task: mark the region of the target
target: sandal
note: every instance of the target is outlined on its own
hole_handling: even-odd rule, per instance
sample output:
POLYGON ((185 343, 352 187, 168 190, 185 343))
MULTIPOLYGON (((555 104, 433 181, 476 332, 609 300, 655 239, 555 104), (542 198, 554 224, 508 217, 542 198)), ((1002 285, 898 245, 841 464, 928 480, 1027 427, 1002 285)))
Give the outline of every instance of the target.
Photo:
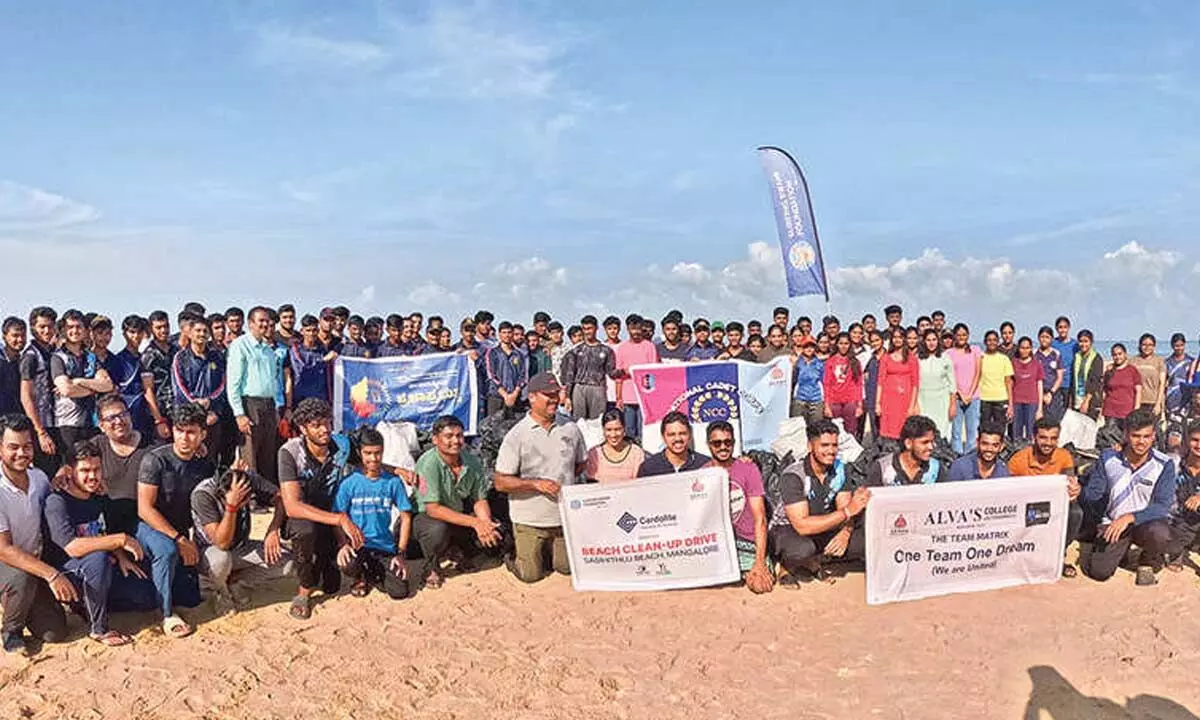
POLYGON ((1072 565, 1068 564, 1064 564, 1062 570, 1062 578, 1076 578, 1078 570, 1072 565))
POLYGON ((1170 561, 1165 564, 1165 568, 1170 571, 1176 573, 1181 572, 1184 568, 1184 564, 1180 561, 1170 561))
POLYGON ((298 595, 292 599, 289 611, 289 615, 293 618, 300 620, 305 620, 311 618, 312 611, 309 597, 298 595))
POLYGON ((187 637, 193 633, 194 629, 181 618, 176 615, 171 615, 163 620, 162 628, 164 633, 170 637, 177 639, 187 637))
POLYGON ((430 571, 426 577, 424 582, 425 586, 431 589, 438 589, 442 587, 444 581, 440 574, 435 571, 430 571))
POLYGON ((130 636, 126 635, 114 630, 111 630, 101 635, 93 634, 89 634, 89 638, 99 644, 109 647, 117 647, 132 644, 135 640, 130 636))
POLYGON ((363 580, 359 580, 354 583, 351 588, 350 593, 352 597, 361 598, 367 596, 369 592, 369 585, 363 580))

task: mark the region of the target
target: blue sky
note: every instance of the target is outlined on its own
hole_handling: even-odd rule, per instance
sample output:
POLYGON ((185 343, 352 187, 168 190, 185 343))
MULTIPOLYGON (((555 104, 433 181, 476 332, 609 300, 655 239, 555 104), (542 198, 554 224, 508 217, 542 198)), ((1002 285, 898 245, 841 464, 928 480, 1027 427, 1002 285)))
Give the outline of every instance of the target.
MULTIPOLYGON (((1062 310, 1110 335, 1196 328, 1182 300, 1200 278, 1200 6, 1194 2, 920 3, 651 3, 616 0, 602 3, 228 2, 21 3, 0 1, 0 311, 22 314, 30 304, 76 305, 117 315, 200 299, 212 307, 256 302, 345 303, 370 313, 419 309, 455 317, 484 305, 521 319, 540 307, 569 318, 586 311, 661 312, 675 306, 711 317, 762 315, 785 297, 768 191, 753 151, 760 143, 788 147, 807 171, 839 313, 856 315, 896 299, 915 310, 938 307, 980 326, 1011 317, 1026 327, 1062 310)), ((790 302, 799 311, 820 313, 820 301, 790 302)))

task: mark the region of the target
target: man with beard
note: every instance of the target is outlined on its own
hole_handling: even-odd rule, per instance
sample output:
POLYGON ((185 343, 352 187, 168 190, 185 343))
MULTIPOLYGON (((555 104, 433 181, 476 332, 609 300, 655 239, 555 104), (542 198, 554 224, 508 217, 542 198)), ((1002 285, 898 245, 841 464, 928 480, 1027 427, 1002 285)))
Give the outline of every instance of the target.
POLYGON ((884 455, 869 466, 865 482, 867 487, 897 486, 943 482, 947 481, 947 470, 933 454, 936 426, 931 419, 918 415, 907 417, 902 427, 900 435, 902 450, 884 455))
POLYGON ((244 334, 245 315, 241 308, 235 306, 227 309, 225 314, 226 326, 226 345, 230 344, 235 341, 244 334))
POLYGON ((664 416, 660 424, 660 430, 665 449, 657 453, 647 455, 638 470, 637 478, 672 474, 700 469, 710 463, 712 459, 691 449, 692 433, 690 421, 682 412, 673 411, 664 416))
POLYGON ((732 425, 726 421, 716 421, 707 427, 707 442, 712 458, 711 465, 724 468, 728 472, 731 516, 740 569, 746 586, 756 594, 770 592, 775 581, 767 563, 768 529, 762 477, 756 465, 751 462, 738 462, 734 455, 734 433, 732 425))
POLYGON ((493 520, 487 498, 489 488, 483 466, 473 454, 465 450, 464 427, 460 419, 446 414, 435 421, 431 431, 432 447, 418 459, 415 471, 418 479, 415 497, 417 512, 413 520, 413 531, 421 549, 423 563, 411 581, 432 588, 441 587, 442 579, 438 571, 442 559, 452 552, 464 560, 474 547, 491 548, 498 546, 502 541, 500 524, 493 520))
POLYGON ((661 326, 664 337, 662 341, 656 344, 658 355, 661 362, 684 362, 687 358, 689 347, 682 339, 680 333, 680 323, 673 318, 664 318, 661 326))
MULTIPOLYGON (((1058 445, 1061 427, 1057 418, 1044 417, 1035 422, 1034 443, 1018 451, 1008 461, 1009 472, 1014 476, 1065 475, 1068 480, 1068 497, 1070 501, 1066 541, 1067 547, 1079 537, 1084 518, 1084 512, 1078 501, 1082 488, 1076 477, 1075 463, 1071 453, 1058 445)), ((1076 576, 1076 568, 1064 563, 1064 577, 1076 576)))
POLYGON ((1083 492, 1083 503, 1101 518, 1093 551, 1082 569, 1091 578, 1102 581, 1112 578, 1134 543, 1142 549, 1136 569, 1136 585, 1144 586, 1157 584, 1155 572, 1160 568, 1170 535, 1169 520, 1177 489, 1175 465, 1168 456, 1154 449, 1156 418, 1148 409, 1141 408, 1127 415, 1124 424, 1125 441, 1121 450, 1105 450, 1094 466, 1083 492))
POLYGON ((299 587, 289 612, 294 619, 311 618, 311 593, 319 588, 329 596, 340 590, 341 580, 336 562, 337 542, 335 528, 339 529, 351 548, 356 550, 364 544, 363 534, 347 514, 333 512, 332 507, 336 489, 349 455, 349 444, 344 437, 334 438, 332 432, 333 419, 331 406, 322 399, 311 398, 299 403, 292 415, 293 425, 300 434, 284 443, 278 452, 280 491, 288 520, 287 525, 299 587))
POLYGON ((954 461, 950 467, 948 481, 961 481, 1010 477, 1010 470, 1004 461, 998 459, 1001 451, 1004 447, 1004 427, 991 423, 980 426, 975 447, 954 461))
POLYGON ((66 575, 40 559, 44 545, 43 510, 51 489, 47 475, 32 465, 34 457, 34 429, 30 419, 16 414, 0 415, 0 603, 3 607, 3 621, 0 627, 0 638, 6 653, 29 653, 23 632, 28 628, 36 642, 60 642, 66 637, 66 621, 60 604, 79 601, 78 591, 66 575))
POLYGON ((57 313, 51 308, 42 306, 32 309, 29 318, 31 337, 29 345, 23 350, 19 362, 21 382, 21 402, 24 413, 31 421, 35 435, 35 465, 47 475, 52 475, 59 467, 59 450, 50 430, 54 423, 54 412, 55 400, 53 383, 50 374, 50 360, 55 348, 57 313))
POLYGON ((612 348, 597 340, 597 319, 590 315, 582 318, 581 323, 584 337, 583 342, 571 348, 564 358, 562 375, 568 401, 566 407, 576 419, 590 420, 601 417, 606 408, 606 384, 616 371, 616 359, 612 348))
POLYGON ((73 449, 68 464, 72 471, 63 489, 53 493, 46 499, 44 513, 49 542, 45 551, 46 560, 70 579, 84 600, 83 611, 89 621, 89 638, 109 648, 133 643, 133 638, 108 627, 110 589, 118 571, 124 576, 145 579, 146 575, 139 565, 144 553, 140 544, 132 535, 113 530, 107 523, 107 499, 102 493, 102 461, 99 449, 90 443, 81 443, 73 449))
POLYGON ((140 356, 143 390, 146 406, 153 420, 155 436, 164 441, 171 438, 170 424, 167 416, 173 406, 171 387, 171 364, 177 347, 170 342, 170 326, 167 314, 162 310, 152 312, 149 318, 151 340, 140 356))
POLYGON ((828 579, 825 562, 865 558, 865 532, 855 519, 867 506, 871 494, 867 488, 852 489, 846 479, 844 467, 837 458, 839 430, 831 420, 822 419, 807 427, 809 452, 807 457, 795 462, 784 470, 779 481, 780 499, 771 517, 769 535, 776 557, 786 573, 780 580, 781 587, 795 589, 798 583, 814 577, 828 579))
POLYGON ((494 482, 496 490, 509 495, 510 514, 513 525, 515 549, 514 556, 506 562, 508 568, 521 582, 532 583, 545 577, 544 556, 547 549, 551 551, 553 571, 570 575, 570 567, 558 504, 559 491, 562 486, 574 484, 586 466, 587 446, 577 424, 557 414, 561 386, 549 372, 534 376, 528 384, 530 409, 526 416, 509 430, 501 444, 496 460, 494 482))
POLYGON ((172 443, 147 452, 143 458, 139 471, 137 492, 139 523, 135 536, 143 548, 151 568, 151 576, 163 616, 162 630, 168 637, 181 638, 191 634, 194 629, 174 612, 175 604, 193 608, 200 600, 196 567, 200 554, 190 534, 193 524, 189 497, 197 485, 215 472, 213 463, 200 455, 207 429, 207 411, 193 403, 176 408, 172 418, 172 443))
POLYGON ((295 330, 297 315, 294 305, 290 304, 282 304, 277 310, 279 321, 279 327, 275 334, 275 341, 284 345, 288 345, 299 340, 298 334, 295 330))

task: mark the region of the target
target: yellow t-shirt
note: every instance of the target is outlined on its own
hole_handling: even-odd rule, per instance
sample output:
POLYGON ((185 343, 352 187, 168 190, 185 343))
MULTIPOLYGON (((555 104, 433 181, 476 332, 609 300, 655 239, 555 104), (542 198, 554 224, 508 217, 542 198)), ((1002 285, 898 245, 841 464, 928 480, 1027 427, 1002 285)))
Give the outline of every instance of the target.
POLYGON ((979 388, 980 400, 991 402, 1006 402, 1009 400, 1005 380, 1014 374, 1012 362, 1008 356, 1000 352, 990 354, 984 353, 981 358, 981 374, 979 388))

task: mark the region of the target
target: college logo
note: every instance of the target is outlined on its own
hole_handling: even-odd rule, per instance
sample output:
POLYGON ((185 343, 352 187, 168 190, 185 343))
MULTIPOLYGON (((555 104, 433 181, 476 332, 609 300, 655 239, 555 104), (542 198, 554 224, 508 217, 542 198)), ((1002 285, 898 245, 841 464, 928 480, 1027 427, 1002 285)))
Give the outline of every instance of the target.
POLYGON ((783 370, 778 366, 773 366, 770 372, 769 377, 770 381, 779 381, 784 379, 785 375, 783 370))
POLYGON ((621 517, 617 520, 616 525, 622 530, 628 534, 632 532, 637 526, 638 524, 638 519, 628 512, 624 512, 621 517))
POLYGON ((695 493, 699 493, 704 492, 705 488, 703 482, 698 479, 693 481, 691 487, 691 491, 695 493))
POLYGON ((815 264, 816 260, 816 253, 813 247, 807 241, 798 241, 792 245, 788 252, 788 260, 792 267, 799 271, 807 270, 815 264))
POLYGON ((909 523, 903 513, 891 513, 886 516, 886 522, 888 529, 889 536, 906 535, 909 533, 909 523))
POLYGON ((1027 503, 1025 507, 1025 526, 1044 525, 1050 523, 1051 511, 1051 502, 1041 502, 1027 503))

